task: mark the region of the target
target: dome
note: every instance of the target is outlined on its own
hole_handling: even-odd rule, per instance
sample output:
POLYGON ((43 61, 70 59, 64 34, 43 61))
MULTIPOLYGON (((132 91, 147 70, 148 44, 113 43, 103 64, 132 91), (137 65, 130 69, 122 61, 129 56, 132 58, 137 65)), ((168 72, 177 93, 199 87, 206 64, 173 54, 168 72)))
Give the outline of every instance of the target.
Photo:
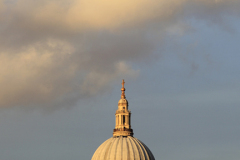
POLYGON ((126 99, 125 95, 124 80, 122 82, 122 87, 121 92, 122 90, 121 98, 118 103, 118 109, 116 110, 115 117, 115 127, 113 130, 113 137, 110 138, 100 145, 93 155, 92 159, 90 160, 155 160, 154 156, 153 155, 146 145, 139 140, 132 135, 134 135, 133 130, 131 127, 131 112, 128 108, 128 102, 126 99))
POLYGON ((125 99, 120 99, 118 103, 119 104, 128 104, 128 101, 125 99))
POLYGON ((101 144, 95 152, 91 160, 155 160, 154 156, 153 155, 146 145, 136 138, 135 138, 131 136, 124 137, 126 136, 121 136, 117 137, 114 137, 110 138, 107 140, 102 144, 101 144))

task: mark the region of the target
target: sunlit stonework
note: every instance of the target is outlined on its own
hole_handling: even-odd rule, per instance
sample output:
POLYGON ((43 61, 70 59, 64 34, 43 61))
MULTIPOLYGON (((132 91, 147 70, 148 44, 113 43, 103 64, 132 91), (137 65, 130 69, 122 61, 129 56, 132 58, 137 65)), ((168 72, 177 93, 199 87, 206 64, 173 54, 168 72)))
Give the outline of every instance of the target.
POLYGON ((131 112, 132 111, 128 110, 128 102, 125 96, 124 80, 122 81, 122 85, 121 92, 122 90, 121 98, 118 103, 118 109, 115 114, 116 118, 116 123, 115 128, 113 134, 114 137, 121 136, 133 136, 133 130, 131 128, 130 121, 131 117, 131 112))
POLYGON ((128 102, 125 96, 124 80, 122 81, 122 85, 121 92, 122 90, 121 98, 118 103, 118 108, 115 114, 116 119, 116 123, 115 128, 113 131, 113 137, 107 140, 102 144, 101 144, 95 152, 92 158, 92 160, 155 160, 154 156, 153 155, 146 145, 139 140, 137 138, 133 137, 133 131, 131 128, 131 113, 129 109, 128 111, 128 102))

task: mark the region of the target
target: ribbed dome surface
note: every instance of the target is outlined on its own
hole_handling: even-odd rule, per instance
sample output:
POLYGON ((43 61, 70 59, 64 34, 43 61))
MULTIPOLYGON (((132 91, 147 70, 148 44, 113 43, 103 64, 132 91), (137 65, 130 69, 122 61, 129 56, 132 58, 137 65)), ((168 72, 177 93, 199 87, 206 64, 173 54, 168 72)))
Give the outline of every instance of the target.
POLYGON ((146 145, 136 138, 129 136, 125 137, 121 136, 119 137, 113 137, 107 140, 102 144, 101 144, 95 152, 92 158, 92 160, 155 160, 154 156, 153 155, 146 145))

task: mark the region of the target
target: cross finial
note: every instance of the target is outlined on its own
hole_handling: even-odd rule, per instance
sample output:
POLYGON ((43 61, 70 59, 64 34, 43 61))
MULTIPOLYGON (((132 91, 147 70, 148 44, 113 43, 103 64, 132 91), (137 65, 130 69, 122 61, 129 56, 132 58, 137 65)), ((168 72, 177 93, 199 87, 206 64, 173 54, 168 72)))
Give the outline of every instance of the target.
POLYGON ((124 85, 125 83, 123 78, 122 82, 122 86, 121 91, 122 91, 121 98, 124 99, 125 99, 125 90, 124 85))
POLYGON ((124 88, 124 85, 125 83, 123 78, 122 83, 122 88, 124 88))

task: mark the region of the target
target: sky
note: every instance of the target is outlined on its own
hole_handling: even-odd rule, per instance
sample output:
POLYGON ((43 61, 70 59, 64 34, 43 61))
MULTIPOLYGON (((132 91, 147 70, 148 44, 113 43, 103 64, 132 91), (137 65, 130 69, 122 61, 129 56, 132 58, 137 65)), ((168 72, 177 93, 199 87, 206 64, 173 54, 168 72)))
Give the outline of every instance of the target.
POLYGON ((65 160, 90 159, 98 147, 106 140, 112 137, 112 132, 115 126, 115 113, 121 94, 121 81, 125 79, 126 96, 132 115, 131 119, 134 136, 142 141, 149 147, 156 159, 177 160, 181 159, 188 160, 240 160, 240 126, 240 101, 239 97, 240 89, 240 44, 240 0, 140 0, 136 1, 118 0, 5 0, 0 0, 0 129, 0 160, 65 160))

